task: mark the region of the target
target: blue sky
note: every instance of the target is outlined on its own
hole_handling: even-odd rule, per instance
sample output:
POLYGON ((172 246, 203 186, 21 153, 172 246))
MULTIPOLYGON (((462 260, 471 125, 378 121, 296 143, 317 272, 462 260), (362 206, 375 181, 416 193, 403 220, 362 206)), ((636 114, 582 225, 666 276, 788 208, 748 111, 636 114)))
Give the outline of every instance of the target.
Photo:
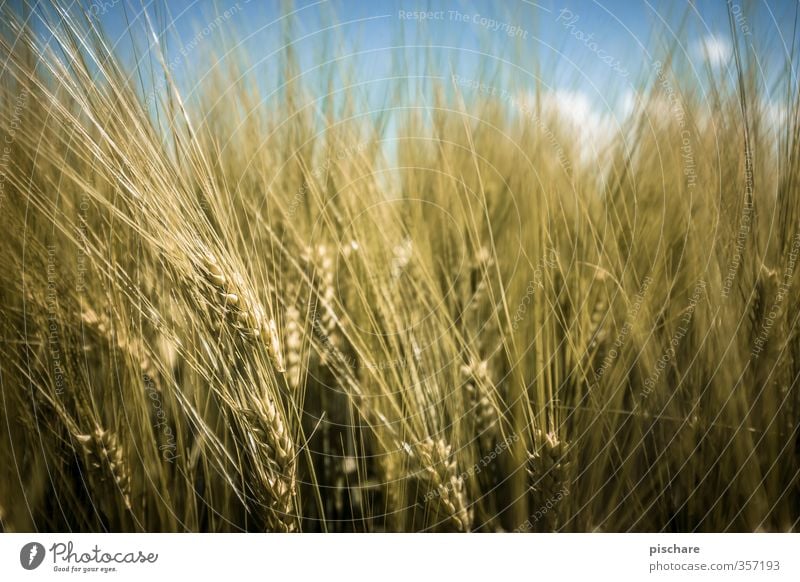
POLYGON ((792 47, 797 2, 786 0, 748 2, 741 0, 654 1, 528 0, 490 1, 336 0, 332 1, 306 0, 294 2, 290 14, 284 10, 285 2, 254 0, 83 0, 83 4, 99 17, 122 56, 132 61, 131 38, 137 39, 139 51, 150 42, 143 25, 142 6, 147 10, 153 25, 166 40, 167 61, 175 78, 190 92, 197 80, 214 67, 227 66, 220 45, 238 46, 253 66, 247 73, 268 91, 280 84, 280 56, 288 42, 298 57, 307 83, 323 83, 325 66, 352 68, 366 100, 376 108, 398 89, 411 101, 430 94, 431 80, 447 79, 451 73, 516 93, 532 92, 536 86, 555 95, 567 95, 578 108, 618 113, 632 94, 653 81, 653 62, 674 48, 675 66, 702 91, 708 74, 732 82, 732 36, 727 11, 729 7, 736 16, 734 24, 743 53, 757 56, 766 94, 775 91, 776 82, 784 78, 785 53, 792 47), (424 22, 414 13, 427 13, 424 22))
MULTIPOLYGON (((430 61, 424 64, 425 70, 414 70, 426 44, 433 47, 427 53, 444 68, 475 65, 478 53, 497 63, 506 75, 521 77, 541 71, 541 79, 549 85, 604 89, 626 85, 597 55, 620 62, 616 70, 630 70, 629 84, 638 82, 637 74, 671 44, 677 43, 682 57, 700 64, 699 45, 713 38, 711 54, 724 63, 730 55, 731 34, 724 0, 701 0, 694 2, 552 0, 495 2, 387 1, 295 1, 292 15, 286 18, 279 2, 254 0, 222 1, 172 0, 168 2, 145 2, 156 26, 169 27, 172 47, 194 40, 199 33, 203 44, 213 44, 225 33, 245 45, 254 62, 267 66, 285 42, 281 29, 291 17, 294 28, 290 40, 306 66, 332 56, 359 55, 342 60, 358 64, 365 77, 379 77, 390 72, 391 59, 402 60, 411 73, 431 73, 430 61), (203 36, 202 29, 227 9, 236 12, 215 31, 203 36), (441 17, 421 23, 406 16, 416 11, 431 12, 441 17), (504 34, 512 26, 525 33, 523 37, 504 34), (492 22, 508 26, 492 30, 492 22), (402 50, 399 45, 414 46, 402 50)), ((778 68, 778 55, 791 45, 796 3, 788 0, 753 2, 734 0, 729 5, 740 15, 736 27, 747 32, 740 37, 778 68)), ((101 16, 112 37, 126 41, 127 21, 133 21, 142 3, 129 0, 84 0, 84 4, 103 7, 101 16)), ((202 67, 199 50, 180 63, 202 67)))

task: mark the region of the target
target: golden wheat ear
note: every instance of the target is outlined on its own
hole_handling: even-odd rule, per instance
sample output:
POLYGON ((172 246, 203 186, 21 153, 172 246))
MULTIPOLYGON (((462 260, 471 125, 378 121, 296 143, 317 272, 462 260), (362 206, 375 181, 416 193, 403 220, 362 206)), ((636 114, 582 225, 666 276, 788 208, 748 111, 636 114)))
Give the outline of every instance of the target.
POLYGON ((286 309, 285 316, 285 336, 287 376, 287 382, 292 389, 297 390, 300 386, 302 375, 302 349, 303 345, 302 334, 302 324, 299 310, 295 306, 291 305, 286 309))
POLYGON ((469 363, 461 366, 461 376, 464 388, 470 408, 474 415, 475 427, 482 450, 490 450, 498 436, 498 424, 499 412, 490 397, 491 383, 488 362, 471 359, 469 363))
POLYGON ((244 417, 243 430, 256 451, 260 452, 260 460, 266 460, 266 463, 258 463, 257 475, 266 488, 256 491, 256 497, 267 508, 267 525, 271 530, 288 532, 295 530, 294 501, 296 490, 296 464, 294 443, 278 408, 269 397, 252 399, 251 408, 242 411, 244 417))
MULTIPOLYGON (((112 431, 103 429, 97 425, 94 431, 88 434, 81 434, 75 435, 75 439, 81 444, 83 454, 86 461, 90 481, 98 485, 109 481, 113 482, 122 497, 126 509, 131 510, 131 501, 130 474, 122 447, 120 445, 116 436, 112 431)), ((99 495, 104 495, 103 491, 99 491, 99 495)))
POLYGON ((538 429, 533 437, 537 447, 529 456, 527 470, 532 482, 530 489, 533 495, 534 511, 541 511, 545 517, 544 522, 550 531, 556 529, 561 521, 561 512, 559 506, 552 501, 568 495, 571 484, 571 477, 573 466, 571 459, 571 447, 553 432, 544 432, 538 429))
POLYGON ((429 437, 413 447, 408 446, 405 450, 410 451, 412 477, 417 480, 419 493, 435 519, 443 522, 453 530, 459 532, 467 532, 471 530, 472 515, 467 498, 464 477, 458 474, 457 465, 452 453, 452 447, 442 439, 435 440, 429 437))
POLYGON ((200 259, 201 271, 206 279, 216 290, 213 303, 224 310, 227 318, 242 337, 248 340, 259 340, 264 341, 276 370, 281 373, 286 373, 286 368, 280 338, 275 320, 267 318, 263 307, 256 298, 254 293, 249 292, 245 281, 240 273, 224 269, 217 257, 209 251, 202 251, 200 259))

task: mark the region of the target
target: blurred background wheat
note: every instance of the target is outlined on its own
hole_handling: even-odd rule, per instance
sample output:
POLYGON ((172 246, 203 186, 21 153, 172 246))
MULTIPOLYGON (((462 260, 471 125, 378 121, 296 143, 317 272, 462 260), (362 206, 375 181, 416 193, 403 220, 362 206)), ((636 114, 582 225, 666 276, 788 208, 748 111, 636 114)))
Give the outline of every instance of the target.
MULTIPOLYGON (((222 22, 255 6, 217 4, 177 71, 162 20, 169 7, 124 2, 115 7, 131 43, 123 51, 98 15, 101 4, 9 3, 2 8, 0 129, 3 151, 0 211, 0 522, 4 531, 795 531, 799 519, 800 419, 797 256, 800 251, 800 131, 793 45, 777 69, 777 83, 765 87, 761 62, 729 1, 724 23, 733 42, 726 70, 689 71, 681 56, 689 34, 679 27, 671 38, 650 32, 651 59, 625 71, 638 86, 626 113, 611 124, 575 125, 562 111, 584 106, 539 84, 525 91, 521 76, 482 53, 469 77, 432 45, 415 49, 416 63, 399 51, 388 67, 397 80, 380 104, 370 98, 355 63, 335 59, 342 41, 335 27, 315 38, 311 61, 289 41, 304 35, 295 7, 285 4, 272 33, 285 39, 272 58, 275 94, 254 74, 254 56, 222 22)), ((536 52, 507 26, 511 56, 535 70, 536 52)), ((558 25, 577 38, 574 22, 563 12, 558 25)))

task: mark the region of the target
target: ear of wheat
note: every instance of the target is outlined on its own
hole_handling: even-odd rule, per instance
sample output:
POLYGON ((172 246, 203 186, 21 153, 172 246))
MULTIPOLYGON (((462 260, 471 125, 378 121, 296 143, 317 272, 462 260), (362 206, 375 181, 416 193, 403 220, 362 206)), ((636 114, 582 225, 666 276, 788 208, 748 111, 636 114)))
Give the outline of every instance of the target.
POLYGON ((155 362, 141 341, 136 338, 129 337, 126 333, 112 330, 112 323, 106 315, 97 313, 90 307, 86 307, 81 314, 81 319, 84 325, 91 329, 98 335, 104 338, 110 345, 114 346, 121 352, 126 354, 134 361, 138 363, 142 379, 149 384, 158 392, 162 391, 161 375, 155 362))
POLYGON ((267 527, 272 530, 283 531, 291 531, 295 530, 294 500, 296 489, 296 468, 294 444, 279 410, 269 397, 253 399, 250 408, 243 410, 244 416, 243 429, 244 437, 258 454, 256 476, 260 479, 263 488, 255 490, 256 499, 266 507, 267 515, 267 527))
POLYGON ((469 312, 475 317, 485 305, 489 295, 489 271, 494 265, 494 260, 490 250, 484 246, 479 249, 476 255, 470 273, 469 279, 471 295, 469 298, 469 312))
POLYGON ((489 376, 488 362, 471 359, 468 364, 462 365, 461 370, 462 379, 470 408, 474 412, 475 424, 475 430, 478 434, 481 447, 485 451, 491 449, 497 437, 497 428, 498 412, 489 395, 491 383, 489 376))
POLYGON ((329 246, 324 244, 318 244, 315 249, 315 266, 317 270, 319 282, 319 327, 323 332, 327 345, 327 349, 323 350, 320 356, 323 364, 329 364, 331 357, 331 353, 341 350, 342 340, 338 327, 340 323, 334 308, 334 304, 336 296, 335 281, 335 270, 334 258, 329 246))
POLYGON ((276 370, 283 373, 286 369, 280 339, 275 320, 266 318, 264 310, 253 294, 247 291, 247 287, 241 274, 235 271, 228 275, 214 254, 207 251, 202 254, 201 261, 202 269, 208 282, 216 288, 216 304, 222 308, 234 326, 244 338, 257 340, 261 339, 266 345, 276 370))
POLYGON ((452 448, 442 439, 433 439, 429 437, 413 446, 408 447, 411 462, 410 473, 417 482, 418 494, 431 513, 434 520, 443 523, 446 527, 459 532, 468 532, 471 528, 472 515, 467 499, 465 482, 463 476, 458 474, 456 462, 452 454, 452 448))
POLYGON ((90 483, 96 484, 95 491, 100 502, 110 491, 100 488, 100 484, 111 483, 117 494, 121 496, 126 509, 131 510, 131 498, 130 475, 123 450, 119 443, 116 435, 111 431, 97 426, 92 432, 84 434, 76 434, 75 438, 82 448, 90 483))
POLYGON ((584 353, 589 363, 603 359, 608 335, 608 313, 609 307, 605 285, 607 277, 604 271, 598 270, 595 275, 593 288, 589 298, 590 306, 590 312, 586 336, 587 344, 584 353))
POLYGON ((570 447, 553 432, 547 432, 536 430, 534 440, 536 447, 534 452, 530 453, 527 469, 530 477, 533 506, 534 511, 544 516, 543 522, 548 531, 555 531, 562 521, 562 509, 557 502, 568 493, 571 486, 572 466, 570 447))
POLYGON ((284 333, 285 337, 287 373, 287 381, 290 387, 296 390, 300 387, 302 371, 302 350, 303 346, 302 335, 302 324, 300 316, 300 312, 294 305, 290 305, 286 310, 285 317, 285 329, 284 333))

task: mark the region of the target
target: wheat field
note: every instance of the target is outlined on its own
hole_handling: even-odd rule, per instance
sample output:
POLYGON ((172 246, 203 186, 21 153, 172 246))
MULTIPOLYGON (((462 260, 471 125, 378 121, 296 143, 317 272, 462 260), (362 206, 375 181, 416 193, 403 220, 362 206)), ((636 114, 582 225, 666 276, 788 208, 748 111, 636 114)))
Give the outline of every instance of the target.
POLYGON ((285 39, 270 60, 272 86, 256 73, 258 59, 227 20, 257 9, 246 2, 219 6, 180 52, 163 29, 164 6, 143 13, 138 1, 114 5, 134 48, 120 49, 97 7, 55 0, 4 4, 0 40, 0 229, 0 531, 171 532, 458 532, 797 531, 800 517, 800 351, 797 258, 800 251, 800 125, 793 44, 764 81, 763 63, 729 5, 732 52, 724 70, 691 70, 682 59, 689 31, 649 32, 650 59, 623 71, 638 88, 627 113, 593 132, 563 116, 572 103, 504 63, 515 60, 536 71, 537 53, 520 27, 480 31, 485 46, 505 42, 504 61, 469 49, 470 77, 432 44, 386 61, 393 88, 376 100, 355 61, 341 59, 338 29, 319 34, 305 53, 290 41, 303 36, 301 8, 284 3, 273 34, 285 39))

